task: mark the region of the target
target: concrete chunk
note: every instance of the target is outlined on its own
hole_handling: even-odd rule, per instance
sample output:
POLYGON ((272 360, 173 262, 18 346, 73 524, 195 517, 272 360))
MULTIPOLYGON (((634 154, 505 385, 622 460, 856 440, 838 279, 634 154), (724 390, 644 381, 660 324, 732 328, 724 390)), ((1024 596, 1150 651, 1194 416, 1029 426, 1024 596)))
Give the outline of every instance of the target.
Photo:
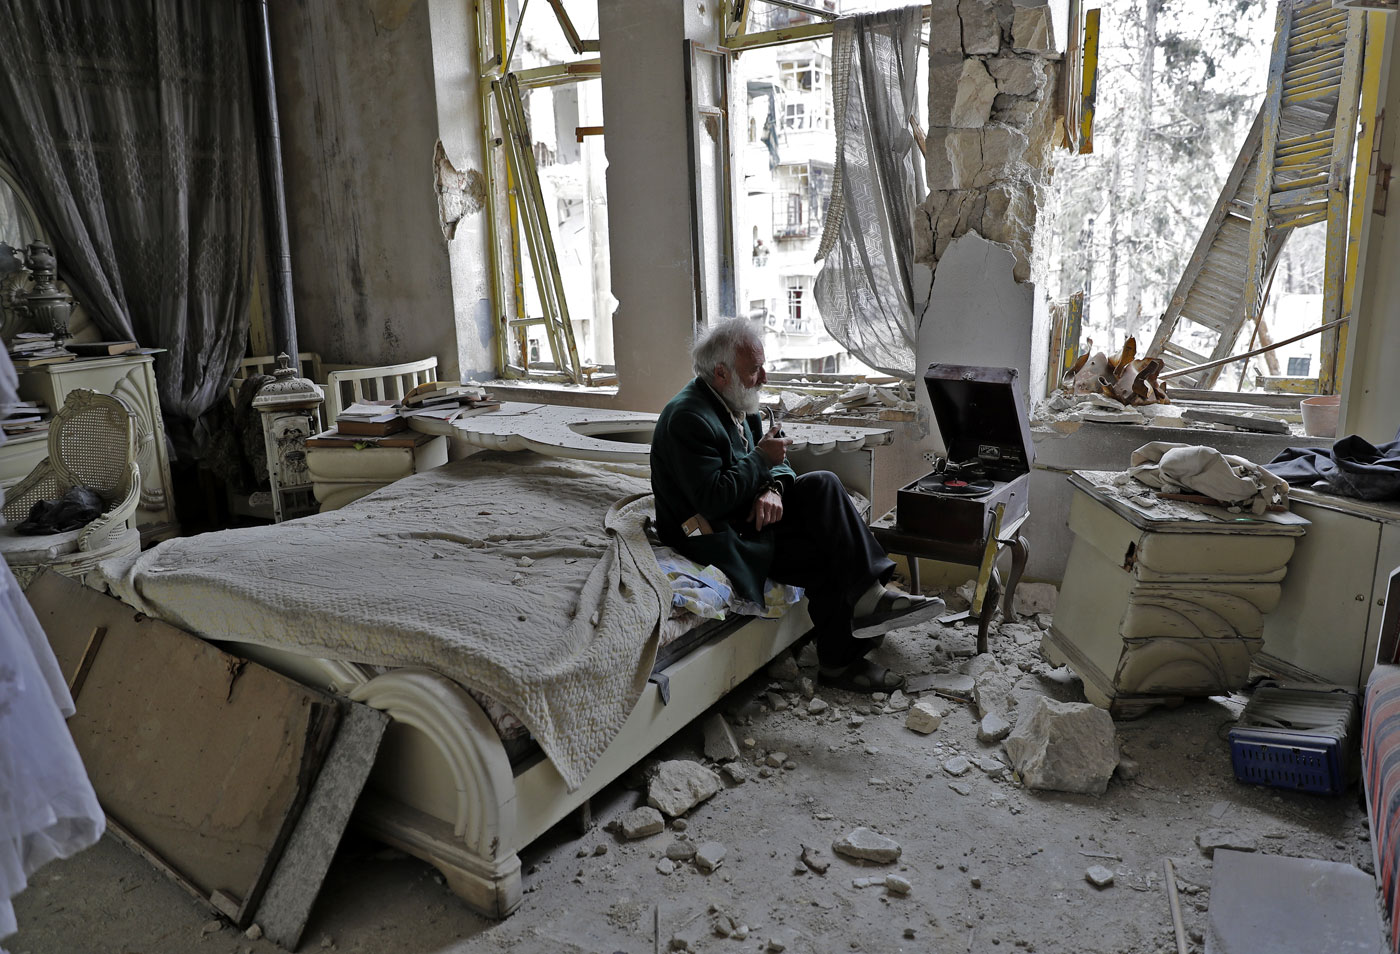
POLYGON ((1107 711, 1087 703, 1057 703, 1043 697, 1032 699, 1030 712, 1022 715, 1016 728, 1004 742, 1014 767, 1029 788, 1098 795, 1104 792, 1118 761, 1118 752, 1113 722, 1107 711))
POLYGON ((720 762, 735 760, 741 758, 741 750, 732 729, 721 713, 716 712, 711 714, 703 723, 704 739, 704 753, 707 758, 720 762))
POLYGON ((1085 875, 1087 880, 1096 887, 1101 889, 1112 885, 1114 880, 1114 875, 1113 871, 1101 865, 1094 865, 1087 869, 1085 875))
POLYGON ((1012 727, 1008 721, 996 712, 989 712, 980 722, 977 735, 979 740, 985 743, 993 743, 1002 741, 1010 734, 1012 727))
POLYGON ((701 764, 686 760, 672 760, 661 763, 648 788, 648 804, 673 818, 682 815, 720 790, 721 782, 717 775, 701 764))
POLYGON ((931 702, 918 702, 909 710, 905 724, 906 728, 922 734, 929 734, 938 729, 941 724, 942 715, 940 709, 931 702))
POLYGON ((889 864, 897 861, 901 853, 901 847, 897 842, 866 827, 858 827, 833 843, 833 849, 836 853, 852 859, 880 864, 889 864))
POLYGON ((727 850, 722 843, 715 841, 710 841, 702 844, 697 848, 694 858, 695 863, 700 870, 706 873, 712 872, 722 864, 727 854, 727 850))
POLYGON ((985 0, 959 0, 958 13, 961 23, 962 48, 966 54, 994 54, 999 51, 1001 43, 1001 32, 995 6, 985 0))
POLYGON ((655 807, 643 806, 625 814, 620 820, 620 826, 625 839, 633 840, 659 833, 664 829, 664 820, 660 812, 655 807))

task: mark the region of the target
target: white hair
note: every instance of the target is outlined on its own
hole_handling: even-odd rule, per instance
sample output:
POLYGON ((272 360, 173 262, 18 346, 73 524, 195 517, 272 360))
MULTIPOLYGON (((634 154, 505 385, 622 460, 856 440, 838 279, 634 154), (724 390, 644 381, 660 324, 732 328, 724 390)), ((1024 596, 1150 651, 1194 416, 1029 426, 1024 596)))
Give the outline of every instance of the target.
POLYGON ((751 320, 730 316, 711 325, 697 336, 692 349, 693 368, 697 375, 707 381, 712 381, 717 366, 723 365, 732 371, 738 350, 745 345, 761 349, 763 342, 761 334, 751 320))

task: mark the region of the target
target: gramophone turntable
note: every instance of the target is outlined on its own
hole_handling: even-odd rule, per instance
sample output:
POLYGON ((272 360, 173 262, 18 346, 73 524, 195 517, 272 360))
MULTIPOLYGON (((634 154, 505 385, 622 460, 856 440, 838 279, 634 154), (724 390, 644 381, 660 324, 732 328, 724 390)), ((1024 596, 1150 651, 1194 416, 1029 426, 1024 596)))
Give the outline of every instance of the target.
POLYGON ((897 491, 897 523, 900 531, 954 543, 977 544, 985 539, 993 509, 1004 502, 1003 524, 1007 524, 1026 513, 1033 448, 1016 369, 934 364, 923 375, 947 456, 932 457, 933 471, 897 491))

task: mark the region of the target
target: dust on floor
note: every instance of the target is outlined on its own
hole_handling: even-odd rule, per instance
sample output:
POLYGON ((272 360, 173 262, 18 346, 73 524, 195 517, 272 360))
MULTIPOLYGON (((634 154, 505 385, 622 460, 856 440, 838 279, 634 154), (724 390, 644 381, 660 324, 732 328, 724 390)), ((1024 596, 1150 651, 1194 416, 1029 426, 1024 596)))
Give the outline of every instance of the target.
MULTIPOLYGON (((522 853, 526 891, 521 909, 501 923, 468 913, 429 866, 352 835, 341 848, 299 950, 405 954, 721 952, 1073 952, 1077 954, 1175 954, 1162 861, 1173 859, 1192 951, 1200 952, 1209 899, 1211 860, 1201 843, 1350 863, 1371 871, 1369 832, 1355 792, 1331 798, 1246 786, 1233 779, 1226 732, 1246 700, 1240 696, 1201 700, 1116 725, 1131 779, 1116 774, 1103 797, 1029 791, 996 765, 1006 760, 1001 745, 978 742, 976 709, 947 699, 941 727, 927 736, 905 729, 906 713, 852 694, 814 687, 825 707, 810 704, 803 681, 815 673, 787 666, 752 678, 720 704, 744 745, 749 781, 726 787, 658 835, 627 842, 608 825, 645 801, 644 772, 662 758, 704 759, 698 721, 594 800, 595 827, 582 837, 567 820, 522 853), (832 843, 861 825, 898 841, 902 853, 895 864, 861 866, 832 853, 832 843), (661 863, 677 841, 724 845, 724 863, 707 875, 691 861, 661 863), (804 846, 831 863, 823 875, 801 861, 804 846), (1113 873, 1108 887, 1091 885, 1087 872, 1098 865, 1113 873)), ((80 856, 42 869, 16 904, 21 931, 6 942, 12 954, 269 954, 280 949, 219 922, 110 837, 80 856)), ((876 658, 901 673, 965 672, 974 665, 972 627, 935 625, 892 632, 876 658)), ((1024 619, 993 634, 992 646, 1022 707, 1032 693, 1078 699, 1079 683, 1039 662, 1036 621, 1024 619)))

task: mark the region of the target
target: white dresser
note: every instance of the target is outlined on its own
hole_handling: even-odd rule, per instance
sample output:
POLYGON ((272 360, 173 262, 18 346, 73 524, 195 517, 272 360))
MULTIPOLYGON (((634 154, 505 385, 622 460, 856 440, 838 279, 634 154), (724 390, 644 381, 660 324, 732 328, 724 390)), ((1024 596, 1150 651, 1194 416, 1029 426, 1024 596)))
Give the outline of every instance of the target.
MULTIPOLYGON (((19 370, 19 392, 22 398, 45 402, 54 413, 61 408, 68 392, 81 387, 120 397, 137 416, 141 432, 138 459, 142 484, 137 520, 144 544, 173 535, 178 528, 175 519, 167 445, 153 371, 153 358, 150 354, 126 355, 82 359, 19 370)), ((47 454, 47 434, 9 439, 0 449, 0 486, 7 488, 24 478, 47 454)))

